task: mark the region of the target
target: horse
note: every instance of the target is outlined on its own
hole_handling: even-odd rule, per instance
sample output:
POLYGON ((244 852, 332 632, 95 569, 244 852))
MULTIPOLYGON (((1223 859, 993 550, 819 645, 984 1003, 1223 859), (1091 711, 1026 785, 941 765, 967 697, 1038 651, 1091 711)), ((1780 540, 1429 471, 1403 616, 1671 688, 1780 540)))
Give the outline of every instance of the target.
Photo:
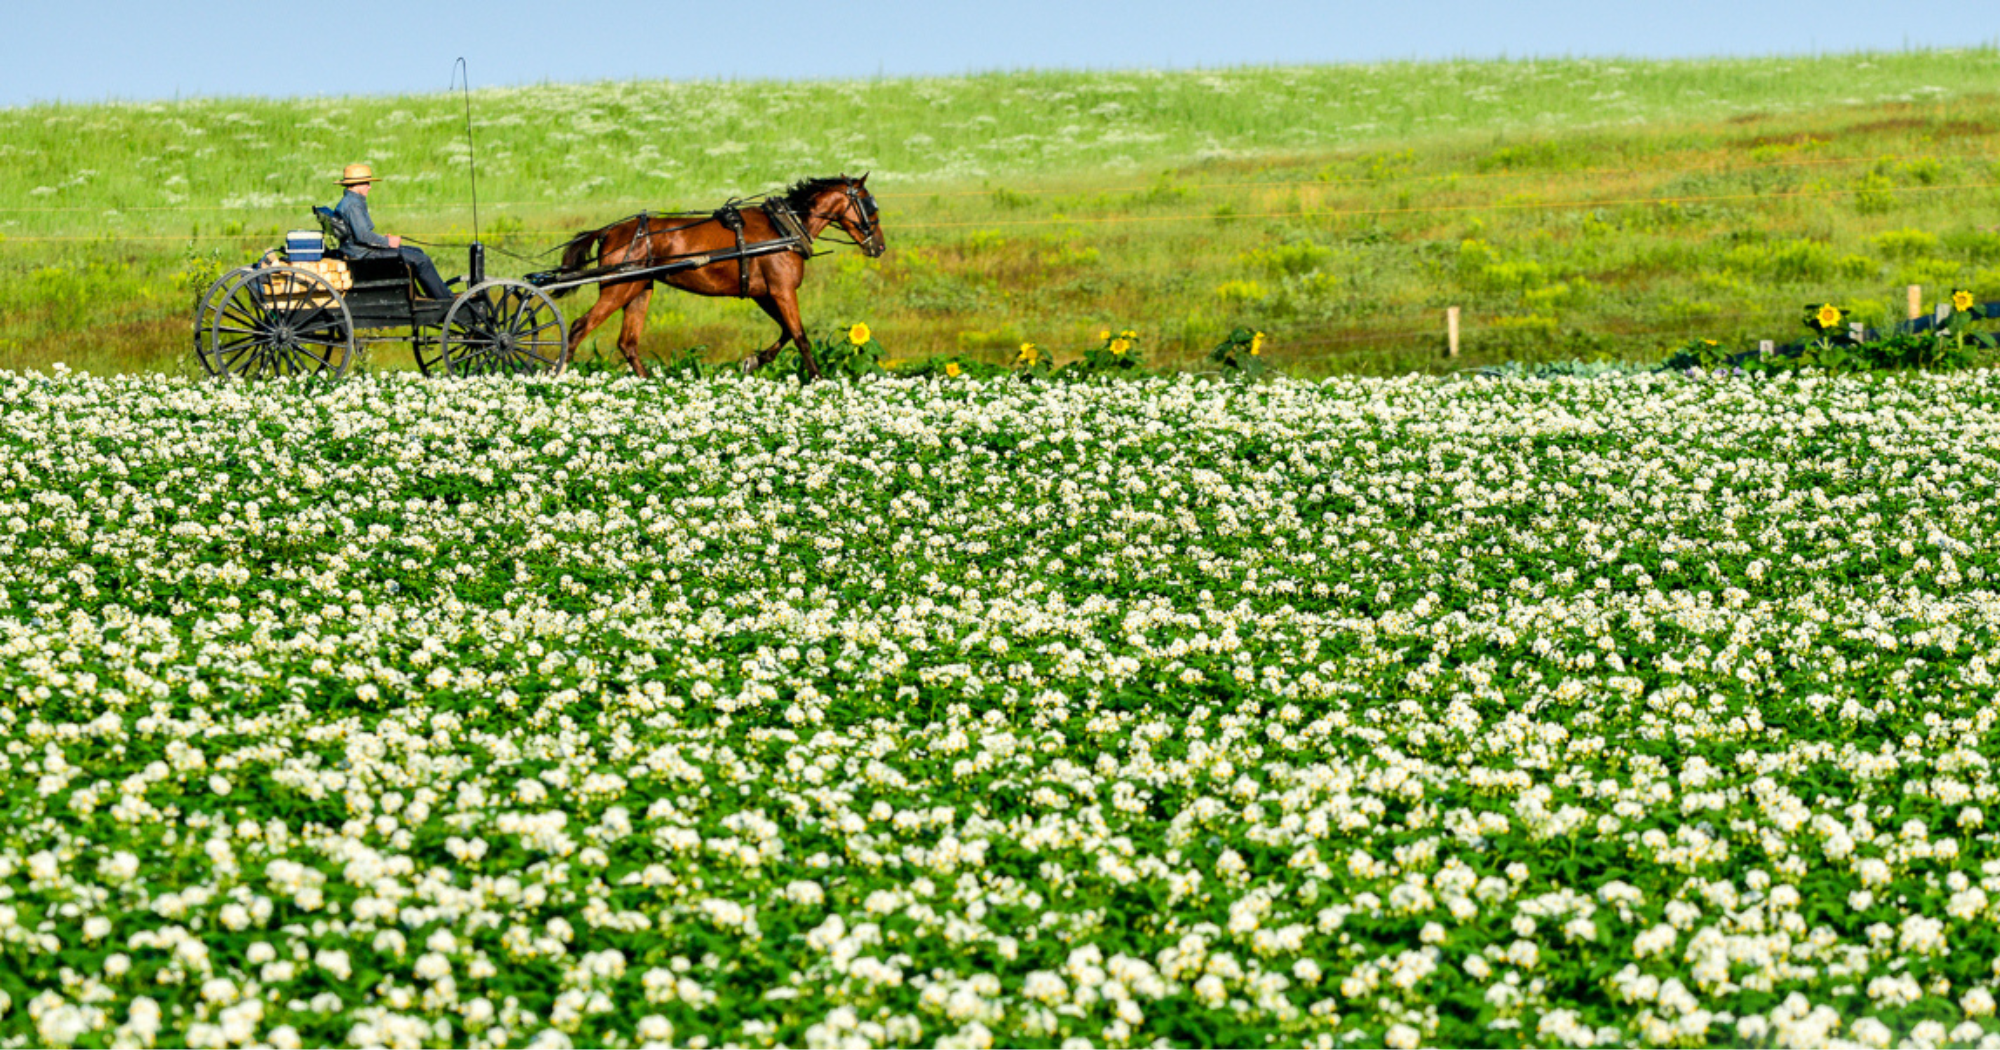
POLYGON ((649 375, 637 352, 654 282, 706 296, 731 296, 752 298, 779 326, 779 339, 746 364, 746 372, 770 363, 788 342, 798 348, 811 377, 820 376, 799 311, 796 292, 803 281, 812 243, 829 225, 836 225, 872 258, 880 257, 886 248, 875 202, 866 185, 867 177, 842 176, 804 179, 760 205, 729 206, 713 214, 639 215, 573 236, 564 246, 561 274, 596 267, 668 265, 719 253, 725 258, 681 269, 602 282, 596 304, 570 326, 567 349, 572 355, 580 342, 618 310, 625 311, 617 345, 637 376, 649 375), (790 250, 774 250, 739 260, 731 254, 739 249, 791 240, 790 250), (796 237, 787 227, 801 227, 796 237))

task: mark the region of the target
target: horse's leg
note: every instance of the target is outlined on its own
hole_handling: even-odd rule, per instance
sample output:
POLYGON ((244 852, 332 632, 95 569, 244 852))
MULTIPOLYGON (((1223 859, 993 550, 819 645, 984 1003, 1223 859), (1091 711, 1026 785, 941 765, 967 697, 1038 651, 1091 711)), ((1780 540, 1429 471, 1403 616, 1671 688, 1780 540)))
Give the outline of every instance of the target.
POLYGON ((568 341, 568 351, 572 360, 583 339, 600 326, 614 313, 623 308, 632 295, 631 285, 600 285, 598 298, 589 311, 571 324, 568 341))
POLYGON ((783 316, 779 308, 769 295, 756 296, 753 301, 769 315, 773 321, 779 325, 779 337, 770 347, 755 354, 746 365, 745 372, 760 369, 775 360, 785 343, 791 340, 791 336, 785 325, 783 316))
POLYGON ((802 323, 796 298, 796 284, 776 284, 768 296, 776 307, 778 320, 785 334, 799 350, 812 379, 817 380, 822 377, 812 352, 812 348, 802 323))
POLYGON ((642 378, 649 378, 649 373, 639 355, 639 345, 644 329, 652 291, 652 282, 639 282, 635 293, 631 295, 625 307, 618 344, 619 348, 635 373, 642 378))

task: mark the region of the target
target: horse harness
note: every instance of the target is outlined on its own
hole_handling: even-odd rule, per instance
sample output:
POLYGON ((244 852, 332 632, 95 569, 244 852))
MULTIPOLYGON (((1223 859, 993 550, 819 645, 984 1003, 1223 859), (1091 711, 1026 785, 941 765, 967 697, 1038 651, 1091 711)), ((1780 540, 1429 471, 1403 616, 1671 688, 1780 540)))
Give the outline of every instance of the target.
MULTIPOLYGON (((793 251, 808 259, 812 257, 810 238, 796 214, 785 201, 773 199, 759 205, 778 235, 776 242, 761 242, 765 244, 782 243, 785 250, 793 251)), ((711 214, 714 219, 735 237, 735 249, 732 254, 737 263, 739 282, 738 297, 748 297, 748 261, 753 253, 745 250, 745 228, 742 202, 733 200, 711 214)))
MULTIPOLYGON (((531 274, 526 278, 535 287, 562 289, 611 280, 645 277, 656 279, 669 274, 735 259, 738 271, 738 297, 748 297, 748 262, 750 258, 790 251, 808 260, 816 254, 805 222, 787 201, 773 198, 748 207, 762 209, 776 234, 773 239, 746 243, 743 200, 733 200, 711 213, 672 213, 664 215, 642 212, 625 221, 635 221, 632 244, 644 243, 643 257, 628 256, 622 263, 576 271, 562 270, 531 274), (733 251, 658 256, 653 238, 691 229, 711 219, 731 232, 735 243, 733 251), (655 220, 668 219, 668 224, 655 228, 655 220)), ((873 229, 871 208, 861 206, 861 200, 850 190, 849 197, 855 199, 866 238, 873 229)))

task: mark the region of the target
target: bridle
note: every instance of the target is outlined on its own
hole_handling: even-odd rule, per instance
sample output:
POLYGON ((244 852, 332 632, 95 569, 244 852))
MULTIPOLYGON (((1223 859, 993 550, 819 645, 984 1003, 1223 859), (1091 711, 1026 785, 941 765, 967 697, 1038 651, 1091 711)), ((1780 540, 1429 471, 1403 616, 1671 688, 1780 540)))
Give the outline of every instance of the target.
POLYGON ((843 212, 830 214, 817 211, 810 213, 811 217, 824 219, 831 223, 838 223, 843 215, 850 214, 854 217, 856 230, 860 236, 855 243, 870 257, 879 257, 885 252, 885 248, 879 224, 876 220, 877 210, 872 195, 866 193, 865 188, 855 183, 849 183, 842 189, 849 202, 849 209, 843 212))

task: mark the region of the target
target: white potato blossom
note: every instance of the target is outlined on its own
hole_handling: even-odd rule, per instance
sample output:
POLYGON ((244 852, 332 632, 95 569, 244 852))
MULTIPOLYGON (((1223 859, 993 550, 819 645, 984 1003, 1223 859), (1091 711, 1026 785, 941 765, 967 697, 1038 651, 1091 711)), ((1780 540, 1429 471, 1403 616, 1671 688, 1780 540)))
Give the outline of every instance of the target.
POLYGON ((2000 855, 1980 816, 2000 792, 1992 771, 2000 642, 2000 401, 1992 373, 1866 379, 1342 380, 1239 386, 1192 378, 1092 385, 885 380, 808 386, 729 379, 440 382, 367 375, 330 388, 0 375, 0 775, 12 779, 0 872, 0 935, 25 995, 0 1003, 0 1036, 18 1043, 736 1045, 1215 1041, 1325 1045, 1993 1043, 2000 855), (1484 1003, 1480 1027, 1437 1003, 1484 1003))

